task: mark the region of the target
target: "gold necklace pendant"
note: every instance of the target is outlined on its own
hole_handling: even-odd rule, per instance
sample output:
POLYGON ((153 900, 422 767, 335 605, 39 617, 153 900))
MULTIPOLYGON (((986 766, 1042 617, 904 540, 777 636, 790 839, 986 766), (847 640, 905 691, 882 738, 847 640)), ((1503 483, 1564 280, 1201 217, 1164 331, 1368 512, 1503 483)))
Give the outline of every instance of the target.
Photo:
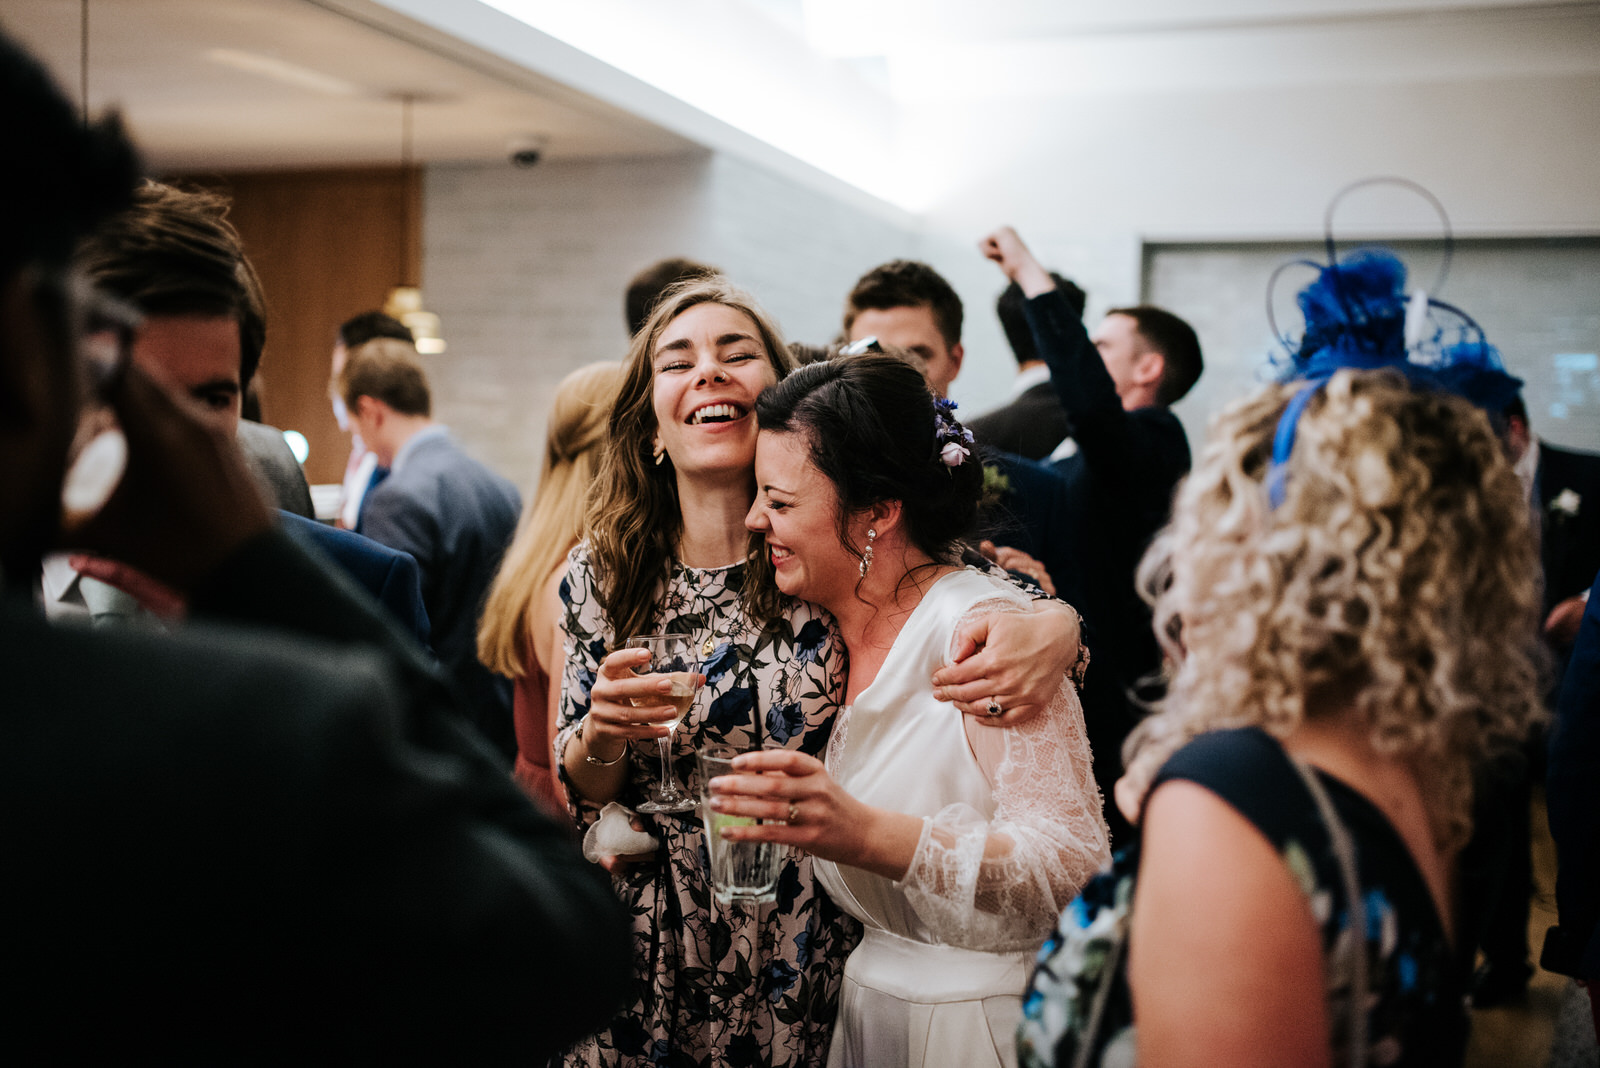
POLYGON ((706 638, 701 647, 702 658, 709 658, 715 649, 715 635, 713 634, 706 638))

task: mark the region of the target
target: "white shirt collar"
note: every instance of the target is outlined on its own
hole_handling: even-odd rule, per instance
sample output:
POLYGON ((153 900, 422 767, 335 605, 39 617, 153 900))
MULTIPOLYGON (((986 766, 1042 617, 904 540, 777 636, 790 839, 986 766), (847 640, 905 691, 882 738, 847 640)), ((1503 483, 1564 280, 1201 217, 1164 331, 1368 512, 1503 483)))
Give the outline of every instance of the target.
POLYGON ((1530 434, 1529 445, 1514 465, 1514 471, 1523 485, 1525 497, 1529 502, 1533 502, 1534 485, 1539 466, 1540 450, 1538 438, 1530 434))
POLYGON ((70 565, 68 553, 53 553, 44 557, 42 564, 41 586, 46 603, 61 602, 73 594, 80 574, 70 565))

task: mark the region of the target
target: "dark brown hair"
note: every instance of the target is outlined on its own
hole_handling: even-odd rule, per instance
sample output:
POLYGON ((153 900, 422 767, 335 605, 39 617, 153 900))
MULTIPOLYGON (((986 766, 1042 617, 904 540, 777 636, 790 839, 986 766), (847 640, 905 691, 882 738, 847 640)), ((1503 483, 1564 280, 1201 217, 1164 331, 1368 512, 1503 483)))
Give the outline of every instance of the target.
POLYGON ((971 449, 963 461, 951 467, 940 458, 946 442, 940 438, 934 398, 916 366, 892 353, 837 358, 801 367, 757 399, 756 414, 761 430, 804 434, 811 462, 832 482, 841 503, 838 520, 841 545, 860 559, 847 537, 850 518, 873 505, 892 500, 901 503, 902 522, 912 544, 932 558, 947 563, 957 560, 962 540, 976 524, 983 482, 980 460, 971 449))
POLYGON ((338 340, 349 350, 376 338, 387 337, 414 344, 415 340, 412 331, 397 319, 381 311, 375 310, 361 313, 343 322, 338 329, 338 340))
POLYGON ((858 280, 847 299, 843 328, 848 333, 854 321, 862 311, 890 309, 900 307, 926 307, 930 309, 940 333, 948 347, 960 342, 964 314, 961 300, 949 283, 931 267, 918 261, 895 260, 874 268, 858 280))
POLYGON ((1137 331, 1150 349, 1161 354, 1164 359, 1163 373, 1158 388, 1158 403, 1168 407, 1186 395, 1201 375, 1203 368, 1201 349, 1196 333, 1187 322, 1171 312, 1148 304, 1112 309, 1106 314, 1126 316, 1134 321, 1137 331))
POLYGON ((638 272, 629 282, 625 296, 625 310, 630 336, 636 335, 645 325, 653 309, 667 291, 677 285, 720 277, 722 272, 717 268, 685 258, 668 258, 656 262, 638 272))
POLYGON ((133 206, 102 224, 80 247, 78 261, 95 285, 133 305, 147 315, 227 316, 237 319, 240 332, 240 388, 247 389, 260 363, 266 334, 264 301, 259 281, 245 254, 238 233, 226 218, 230 202, 216 193, 186 191, 149 180, 135 192, 133 206))

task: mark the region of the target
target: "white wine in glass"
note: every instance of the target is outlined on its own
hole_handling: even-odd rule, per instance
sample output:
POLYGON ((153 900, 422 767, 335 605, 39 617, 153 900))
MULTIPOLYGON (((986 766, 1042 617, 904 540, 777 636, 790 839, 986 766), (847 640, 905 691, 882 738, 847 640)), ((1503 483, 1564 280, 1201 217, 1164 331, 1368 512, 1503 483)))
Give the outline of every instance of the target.
POLYGON ((677 709, 678 717, 665 724, 669 729, 668 735, 658 739, 661 764, 660 781, 649 799, 637 807, 638 811, 649 813, 690 811, 697 807, 697 801, 678 782, 671 765, 671 751, 676 729, 692 705, 699 687, 699 677, 693 641, 689 635, 668 633, 630 637, 625 645, 630 648, 644 648, 650 651, 650 662, 635 670, 639 674, 667 674, 671 680, 668 694, 631 699, 635 707, 658 707, 669 705, 677 709))

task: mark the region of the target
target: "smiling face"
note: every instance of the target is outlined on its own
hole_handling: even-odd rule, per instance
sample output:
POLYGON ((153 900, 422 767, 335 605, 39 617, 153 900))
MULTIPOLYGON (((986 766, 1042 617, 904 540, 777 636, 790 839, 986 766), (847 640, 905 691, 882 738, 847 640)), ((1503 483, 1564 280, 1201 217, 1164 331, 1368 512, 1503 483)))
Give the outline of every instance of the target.
MULTIPOLYGON (((803 433, 762 431, 759 436, 755 465, 758 494, 746 519, 747 528, 762 535, 781 592, 830 608, 854 596, 860 578, 859 559, 840 544, 838 492, 831 481, 811 461, 809 441, 803 433)), ((862 517, 850 523, 850 537, 864 543, 866 520, 862 517)))
POLYGON ((756 433, 754 403, 760 392, 777 381, 777 375, 754 319, 733 307, 710 302, 695 305, 673 319, 657 337, 652 356, 652 404, 662 445, 680 476, 708 473, 748 472, 754 460, 756 433))

